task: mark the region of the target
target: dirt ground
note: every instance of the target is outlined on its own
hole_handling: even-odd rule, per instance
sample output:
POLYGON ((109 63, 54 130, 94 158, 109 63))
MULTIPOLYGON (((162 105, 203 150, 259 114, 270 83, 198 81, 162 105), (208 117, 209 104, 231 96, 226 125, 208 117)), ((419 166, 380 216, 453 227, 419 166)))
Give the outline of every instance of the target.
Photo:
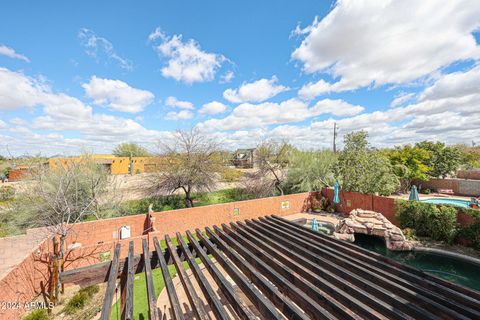
MULTIPOLYGON (((149 182, 154 176, 154 174, 148 173, 141 173, 143 174, 127 175, 111 175, 111 189, 117 191, 121 200, 122 201, 135 200, 144 198, 149 195, 148 188, 149 182)), ((16 182, 12 182, 0 183, 0 185, 11 186, 18 192, 21 192, 27 188, 31 182, 25 181, 20 181, 16 182)), ((212 191, 238 187, 242 186, 240 182, 223 182, 219 180, 215 186, 214 186, 212 191)), ((238 169, 244 173, 251 173, 255 171, 255 169, 238 169)))

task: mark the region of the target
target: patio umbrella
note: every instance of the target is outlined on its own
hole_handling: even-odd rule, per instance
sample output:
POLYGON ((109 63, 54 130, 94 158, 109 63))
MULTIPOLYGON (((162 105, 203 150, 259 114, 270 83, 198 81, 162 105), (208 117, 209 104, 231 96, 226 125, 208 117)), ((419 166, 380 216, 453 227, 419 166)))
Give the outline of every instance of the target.
POLYGON ((311 223, 311 228, 313 231, 317 231, 318 233, 319 226, 318 222, 316 218, 313 218, 312 222, 311 223))
POLYGON ((339 185, 337 181, 335 181, 334 186, 334 195, 333 202, 336 204, 340 203, 339 194, 339 185))
POLYGON ((417 189, 415 185, 413 185, 411 189, 410 195, 409 196, 409 200, 414 201, 419 201, 419 197, 417 189))

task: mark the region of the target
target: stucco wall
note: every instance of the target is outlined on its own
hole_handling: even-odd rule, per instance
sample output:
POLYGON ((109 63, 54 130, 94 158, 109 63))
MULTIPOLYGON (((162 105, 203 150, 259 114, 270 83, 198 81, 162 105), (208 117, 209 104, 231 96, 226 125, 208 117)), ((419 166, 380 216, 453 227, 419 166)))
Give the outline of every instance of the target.
POLYGON ((445 189, 451 189, 455 194, 467 196, 480 196, 480 180, 475 180, 453 179, 432 179, 428 181, 422 181, 416 182, 416 185, 420 185, 423 190, 427 188, 432 190, 445 189))
POLYGON ((24 306, 40 293, 44 291, 48 292, 50 275, 49 266, 48 265, 50 248, 47 240, 31 253, 15 268, 0 280, 0 301, 3 305, 0 309, 0 319, 4 320, 19 319, 24 312, 24 306))
MULTIPOLYGON (((93 155, 92 158, 100 162, 103 161, 111 163, 110 165, 111 173, 114 174, 130 174, 129 169, 130 157, 117 157, 110 155, 93 155)), ((132 157, 133 169, 132 173, 144 173, 146 164, 156 165, 158 166, 164 158, 156 157, 132 157)), ((70 158, 52 158, 48 159, 48 164, 50 169, 60 166, 66 167, 69 163, 78 161, 81 159, 78 157, 72 157, 70 158)))
POLYGON ((480 180, 480 169, 473 169, 471 170, 461 170, 457 171, 457 175, 456 173, 457 178, 462 179, 480 180))

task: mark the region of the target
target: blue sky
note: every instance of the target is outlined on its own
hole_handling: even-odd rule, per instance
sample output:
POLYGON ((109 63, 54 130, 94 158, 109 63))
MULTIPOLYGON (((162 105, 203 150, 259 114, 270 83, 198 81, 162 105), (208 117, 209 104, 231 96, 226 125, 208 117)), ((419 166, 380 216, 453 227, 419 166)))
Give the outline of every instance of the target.
POLYGON ((0 4, 0 154, 11 153, 75 154, 81 151, 108 152, 119 142, 138 142, 153 150, 159 140, 169 139, 172 130, 196 128, 218 140, 227 148, 250 147, 265 139, 284 139, 302 148, 328 148, 331 144, 333 121, 338 123, 341 135, 354 130, 367 129, 373 145, 380 147, 411 143, 426 139, 455 143, 480 142, 480 49, 479 45, 480 3, 464 0, 439 6, 437 1, 345 1, 238 1, 146 1, 141 4, 124 1, 86 1, 73 5, 63 1, 32 2, 18 1, 0 4))

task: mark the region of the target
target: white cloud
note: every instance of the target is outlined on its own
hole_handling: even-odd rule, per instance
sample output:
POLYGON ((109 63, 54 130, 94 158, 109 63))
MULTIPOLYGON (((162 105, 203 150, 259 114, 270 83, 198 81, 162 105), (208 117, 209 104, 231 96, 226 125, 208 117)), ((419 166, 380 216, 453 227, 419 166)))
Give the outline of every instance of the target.
POLYGON ((104 79, 92 76, 89 82, 81 85, 85 90, 87 96, 94 100, 95 104, 106 106, 110 109, 116 111, 132 113, 137 113, 143 111, 145 107, 153 101, 154 95, 149 91, 134 88, 122 81, 118 80, 104 79))
POLYGON ((200 114, 207 114, 211 115, 223 113, 229 108, 227 106, 217 101, 213 101, 203 105, 203 106, 199 111, 200 114))
POLYGON ((180 120, 185 120, 190 119, 193 117, 193 113, 191 111, 187 110, 182 110, 178 112, 168 112, 166 116, 165 117, 166 120, 171 120, 175 121, 180 120))
POLYGON ((233 71, 228 71, 223 75, 222 75, 220 79, 220 83, 228 83, 232 81, 234 77, 235 76, 233 71))
POLYGON ((244 83, 237 89, 228 89, 224 91, 223 96, 226 100, 234 103, 251 102, 261 102, 269 99, 273 97, 282 92, 289 90, 289 88, 281 85, 276 84, 278 80, 276 76, 272 76, 272 79, 261 79, 254 82, 248 83, 244 83))
POLYGON ((480 5, 478 1, 472 0, 449 1, 441 4, 435 1, 420 1, 414 0, 394 1, 390 0, 374 1, 339 0, 331 12, 320 21, 316 20, 304 30, 297 29, 296 33, 305 36, 301 44, 292 54, 292 58, 302 62, 304 71, 308 73, 327 72, 339 80, 332 84, 321 80, 316 83, 310 83, 300 90, 301 95, 308 98, 334 91, 338 92, 371 85, 398 84, 407 83, 432 74, 441 68, 456 61, 480 58, 480 50, 472 33, 480 27, 480 5))
POLYGON ((8 128, 8 124, 4 121, 0 119, 0 130, 2 130, 8 128))
POLYGON ((216 72, 227 59, 222 54, 209 53, 202 50, 198 42, 192 39, 184 42, 181 35, 174 35, 170 37, 165 34, 158 28, 147 38, 152 42, 160 38, 161 42, 155 49, 160 56, 167 60, 166 66, 161 69, 161 72, 164 77, 168 77, 190 84, 197 82, 203 82, 212 81, 215 77, 216 72))
POLYGON ((113 46, 111 42, 105 38, 101 37, 97 35, 93 31, 86 28, 81 28, 78 35, 82 46, 84 47, 86 54, 97 60, 103 59, 107 60, 112 60, 116 62, 121 68, 129 71, 133 69, 133 65, 131 61, 121 56, 115 51, 113 46))
POLYGON ((345 81, 341 80, 333 84, 326 81, 322 79, 318 80, 320 81, 314 82, 309 82, 302 87, 298 92, 299 96, 305 99, 310 100, 320 95, 320 94, 324 94, 332 92, 345 91, 356 89, 356 85, 346 83, 345 81))
POLYGON ((198 125, 200 129, 209 130, 238 130, 248 128, 256 128, 263 127, 268 125, 292 122, 299 122, 312 117, 328 113, 340 116, 356 114, 362 111, 364 107, 351 105, 341 100, 334 100, 326 99, 318 102, 310 109, 306 103, 297 99, 290 99, 279 103, 266 102, 258 104, 243 103, 236 107, 231 114, 222 119, 210 119, 198 125))
POLYGON ((2 140, 16 148, 34 152, 52 150, 59 152, 59 148, 71 149, 73 145, 78 152, 83 146, 94 147, 98 150, 111 150, 112 145, 124 140, 128 137, 136 141, 154 144, 156 140, 166 135, 166 132, 146 129, 134 120, 104 114, 94 113, 92 108, 76 98, 63 93, 55 93, 40 80, 0 67, 0 97, 2 97, 2 109, 7 110, 22 108, 33 108, 41 105, 43 114, 28 121, 21 118, 15 118, 11 120, 17 127, 8 129, 10 134, 2 140), (34 132, 30 129, 60 132, 65 131, 74 132, 82 138, 75 139, 67 139, 57 133, 53 134, 49 133, 45 134, 34 132))
POLYGON ((168 96, 165 102, 165 104, 170 107, 175 107, 183 109, 193 109, 194 107, 194 106, 191 102, 178 100, 177 98, 173 96, 168 96))
POLYGON ((52 90, 40 80, 29 77, 19 72, 15 72, 5 68, 0 68, 0 97, 2 97, 2 102, 0 105, 0 109, 11 110, 25 107, 32 108, 38 105, 43 105, 45 114, 54 115, 59 118, 72 118, 83 119, 91 116, 92 108, 84 104, 76 98, 60 93, 57 94, 50 91, 52 90))
POLYGON ((161 39, 166 39, 166 36, 164 32, 163 33, 160 27, 157 27, 150 35, 149 33, 148 40, 150 42, 152 42, 160 38, 161 39))
POLYGON ((9 122, 15 125, 23 126, 27 123, 26 122, 24 119, 17 117, 11 118, 9 122))
POLYGON ((360 113, 365 109, 361 106, 357 105, 352 105, 342 100, 337 100, 325 99, 319 101, 310 109, 311 113, 315 115, 324 114, 328 113, 333 115, 342 117, 347 116, 352 116, 360 113))
POLYGON ((26 76, 19 72, 15 72, 5 68, 0 67, 0 96, 2 101, 0 104, 0 110, 11 110, 23 107, 33 107, 41 102, 46 92, 46 89, 40 81, 26 76))
POLYGON ((390 105, 392 107, 397 107, 401 105, 414 98, 415 97, 415 93, 405 93, 403 92, 398 95, 392 101, 390 105))
POLYGON ((449 97, 458 97, 467 96, 473 94, 480 94, 480 64, 465 72, 461 71, 448 74, 441 77, 431 86, 424 90, 420 97, 420 100, 436 100, 449 97))
POLYGON ((3 55, 8 57, 14 59, 22 60, 26 62, 30 62, 30 61, 25 55, 17 53, 13 48, 8 47, 4 45, 0 45, 0 55, 3 55))

